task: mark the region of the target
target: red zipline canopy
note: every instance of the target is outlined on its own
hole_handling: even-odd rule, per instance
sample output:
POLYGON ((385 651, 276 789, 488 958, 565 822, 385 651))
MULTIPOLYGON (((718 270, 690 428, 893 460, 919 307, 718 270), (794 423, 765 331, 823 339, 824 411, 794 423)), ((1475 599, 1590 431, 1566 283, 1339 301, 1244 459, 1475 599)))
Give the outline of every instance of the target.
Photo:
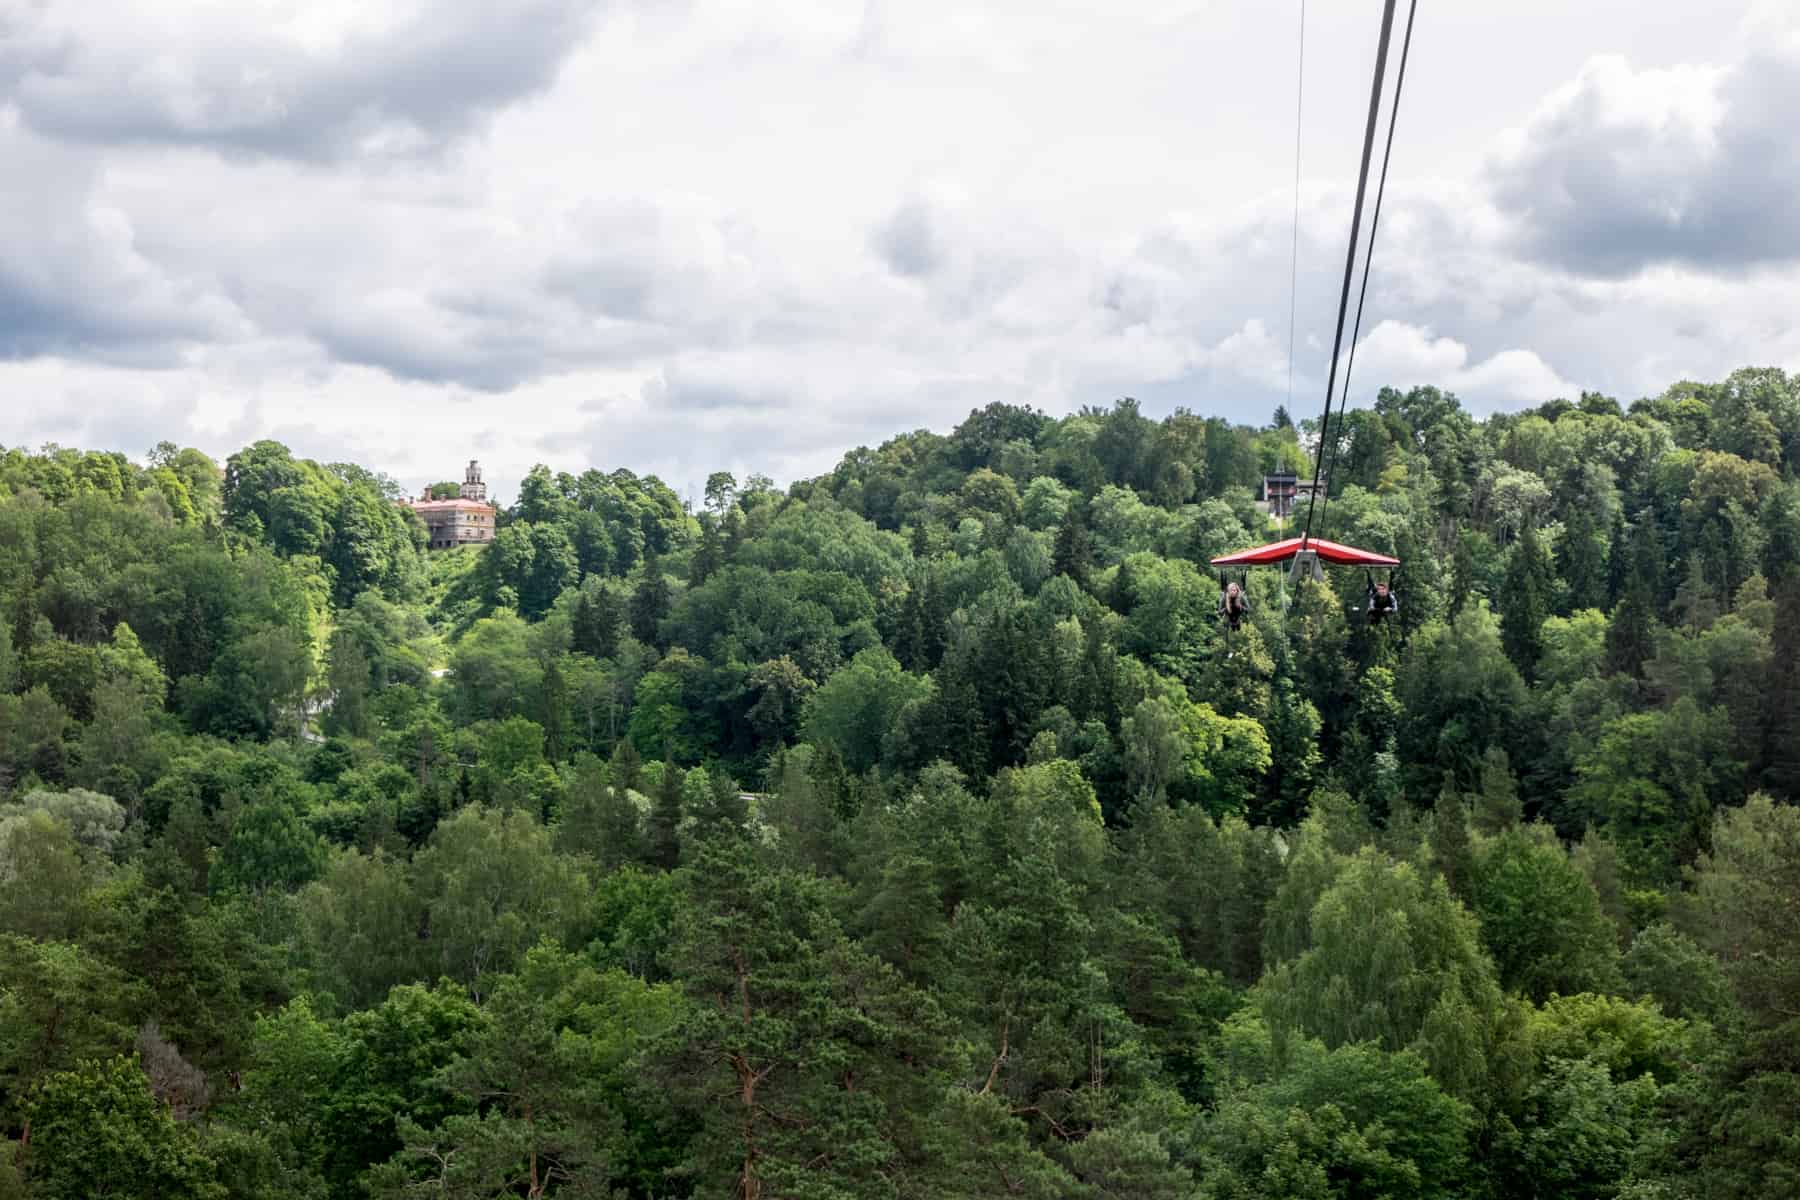
MULTIPOLYGON (((1312 537, 1305 548, 1315 551, 1321 561, 1338 565, 1399 566, 1399 559, 1312 537)), ((1210 559, 1211 565, 1218 566, 1271 564, 1291 559, 1302 547, 1302 539, 1297 537, 1210 559)))

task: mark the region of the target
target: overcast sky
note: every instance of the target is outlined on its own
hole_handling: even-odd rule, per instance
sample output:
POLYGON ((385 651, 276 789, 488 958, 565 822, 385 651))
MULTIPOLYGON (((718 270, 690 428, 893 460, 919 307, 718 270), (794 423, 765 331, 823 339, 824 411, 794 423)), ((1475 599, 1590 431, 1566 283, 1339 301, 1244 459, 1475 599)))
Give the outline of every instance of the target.
MULTIPOLYGON (((972 407, 999 399, 1061 412, 1134 394, 1158 417, 1178 405, 1260 424, 1286 398, 1299 0, 647 0, 0 0, 0 442, 144 451, 164 437, 222 456, 260 436, 278 437, 304 456, 357 461, 418 487, 479 456, 506 497, 532 463, 656 472, 684 493, 713 469, 760 470, 782 481, 828 469, 844 450, 923 425, 945 431, 972 407)), ((1422 0, 1354 389, 1438 383, 1483 413, 1598 388, 1626 400, 1746 365, 1800 365, 1800 1, 1422 0)), ((1309 0, 1293 411, 1316 413, 1322 397, 1380 8, 1378 0, 1309 0)))

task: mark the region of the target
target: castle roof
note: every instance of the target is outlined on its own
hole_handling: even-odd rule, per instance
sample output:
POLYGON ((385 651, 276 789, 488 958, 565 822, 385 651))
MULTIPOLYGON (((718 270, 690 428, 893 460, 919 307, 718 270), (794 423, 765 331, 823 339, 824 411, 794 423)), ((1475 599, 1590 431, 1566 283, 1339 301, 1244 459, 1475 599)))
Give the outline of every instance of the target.
POLYGON ((489 512, 497 511, 494 505, 486 502, 458 498, 438 500, 409 500, 405 502, 416 511, 440 511, 465 509, 489 512))

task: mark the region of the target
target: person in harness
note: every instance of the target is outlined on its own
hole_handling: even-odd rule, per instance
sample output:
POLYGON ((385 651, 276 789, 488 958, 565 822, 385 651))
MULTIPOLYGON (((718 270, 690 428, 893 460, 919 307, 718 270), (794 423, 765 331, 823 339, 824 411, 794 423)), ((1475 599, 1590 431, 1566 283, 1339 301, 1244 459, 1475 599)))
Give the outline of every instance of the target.
POLYGON ((1239 630, 1242 620, 1249 610, 1247 596, 1239 581, 1234 580, 1226 584, 1221 593, 1218 603, 1219 612, 1233 633, 1239 630))
POLYGON ((1397 612, 1399 608, 1397 594, 1393 591, 1389 582, 1376 582, 1370 574, 1368 580, 1366 612, 1370 624, 1379 624, 1387 617, 1397 612))

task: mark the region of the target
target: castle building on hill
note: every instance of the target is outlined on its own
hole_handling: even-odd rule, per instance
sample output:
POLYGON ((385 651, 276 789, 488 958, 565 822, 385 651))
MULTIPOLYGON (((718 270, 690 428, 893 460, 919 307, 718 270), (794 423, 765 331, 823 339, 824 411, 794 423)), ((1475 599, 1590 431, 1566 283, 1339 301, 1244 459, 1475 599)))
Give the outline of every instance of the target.
POLYGON ((404 502, 424 521, 429 533, 429 547, 434 550, 492 542, 497 509, 487 502, 487 491, 478 461, 470 459, 458 499, 434 499, 429 488, 418 499, 404 502))

